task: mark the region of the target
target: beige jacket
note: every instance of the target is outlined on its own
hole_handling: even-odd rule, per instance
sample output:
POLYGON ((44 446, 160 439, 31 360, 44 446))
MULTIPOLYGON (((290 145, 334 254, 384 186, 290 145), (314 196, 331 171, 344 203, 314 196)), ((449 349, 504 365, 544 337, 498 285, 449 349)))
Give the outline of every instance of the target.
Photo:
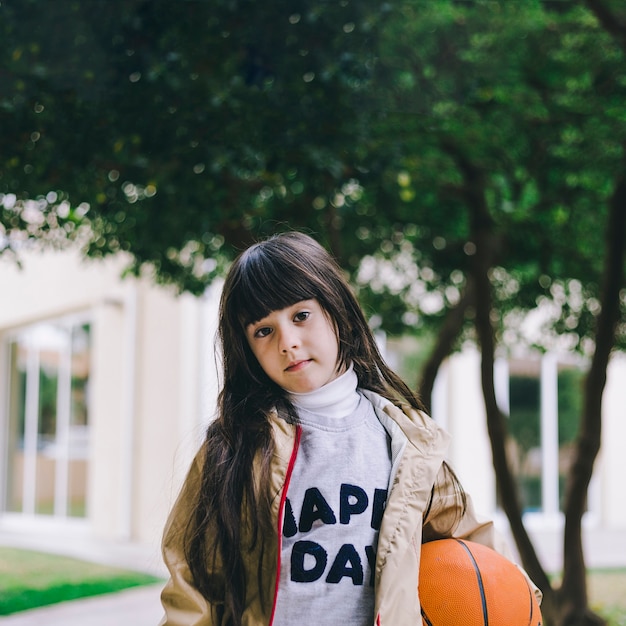
MULTIPOLYGON (((441 469, 450 438, 433 420, 423 413, 409 409, 404 412, 376 394, 364 392, 373 403, 380 421, 390 435, 392 455, 392 473, 388 498, 379 534, 375 571, 375 611, 372 624, 378 626, 413 626, 421 623, 420 607, 417 590, 421 543, 445 534, 458 514, 458 502, 450 483, 437 490, 434 502, 430 502, 433 485, 441 469)), ((183 553, 181 520, 187 519, 200 483, 202 459, 199 454, 195 459, 166 525, 163 540, 163 556, 171 576, 161 595, 165 615, 159 626, 226 626, 229 617, 219 599, 225 587, 217 564, 213 573, 215 602, 209 603, 195 588, 183 553)), ((263 602, 261 598, 275 598, 281 532, 279 527, 290 471, 297 453, 299 433, 297 428, 277 417, 272 421, 276 449, 272 463, 272 514, 277 526, 275 536, 265 538, 263 580, 266 587, 262 595, 255 584, 259 549, 250 552, 246 604, 243 626, 267 626, 272 624, 273 610, 272 602, 263 602)), ((454 536, 482 543, 506 554, 506 548, 498 538, 490 521, 478 522, 469 498, 465 514, 454 531, 454 536)))

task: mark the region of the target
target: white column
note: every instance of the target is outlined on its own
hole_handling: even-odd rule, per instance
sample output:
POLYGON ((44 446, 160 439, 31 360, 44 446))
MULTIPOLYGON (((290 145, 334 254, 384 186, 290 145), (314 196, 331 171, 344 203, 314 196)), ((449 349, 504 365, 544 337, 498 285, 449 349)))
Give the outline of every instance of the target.
POLYGON ((485 406, 481 383, 481 355, 476 347, 467 347, 460 353, 455 354, 449 358, 448 377, 448 399, 447 426, 452 438, 449 453, 450 460, 464 487, 471 496, 479 514, 492 517, 496 508, 495 479, 490 443, 487 428, 485 406))
POLYGON ((23 480, 23 499, 22 510, 24 514, 34 515, 36 511, 37 446, 38 441, 39 403, 39 373, 40 364, 38 348, 35 341, 28 337, 27 342, 26 391, 25 406, 23 480))
POLYGON ((203 377, 204 366, 202 348, 204 344, 202 336, 203 320, 202 300, 187 293, 179 296, 181 310, 180 311, 179 402, 180 408, 180 414, 177 419, 179 444, 176 455, 182 457, 180 466, 181 480, 188 469, 189 463, 204 438, 204 425, 201 426, 201 390, 206 383, 203 377))
POLYGON ((210 285, 202 299, 202 315, 200 331, 201 335, 201 366, 199 374, 201 378, 200 401, 200 412, 199 417, 203 432, 208 423, 216 417, 218 395, 223 383, 222 376, 222 356, 216 349, 216 343, 218 328, 219 302, 224 281, 217 280, 210 285))
POLYGON ((559 511, 559 481, 558 458, 559 451, 558 436, 558 365, 556 355, 547 352, 543 357, 541 363, 541 404, 540 419, 542 471, 542 509, 545 516, 557 515, 559 511))
POLYGON ((431 395, 431 415, 435 421, 445 429, 449 429, 449 415, 448 396, 449 382, 448 378, 449 362, 447 358, 439 367, 434 383, 431 395))
POLYGON ((598 513, 603 524, 610 528, 626 528, 626 500, 623 496, 624 492, 624 476, 626 472, 626 455, 623 450, 626 437, 626 354, 617 352, 611 358, 607 371, 607 381, 602 403, 602 449, 590 487, 589 500, 590 510, 598 513))
POLYGON ((135 492, 136 416, 137 350, 138 314, 138 285, 134 280, 128 287, 124 301, 124 328, 125 368, 122 393, 121 448, 121 463, 123 480, 120 506, 119 531, 119 537, 124 540, 130 540, 132 536, 135 492))
POLYGON ((57 393, 57 411, 54 453, 55 469, 55 481, 54 512, 55 516, 67 517, 68 511, 69 463, 70 450, 69 441, 70 414, 71 410, 71 364, 72 354, 71 325, 62 329, 64 337, 63 345, 59 350, 57 393))
POLYGON ((507 417, 510 415, 510 388, 509 365, 507 359, 503 358, 496 358, 494 365, 494 387, 497 405, 501 412, 507 417))

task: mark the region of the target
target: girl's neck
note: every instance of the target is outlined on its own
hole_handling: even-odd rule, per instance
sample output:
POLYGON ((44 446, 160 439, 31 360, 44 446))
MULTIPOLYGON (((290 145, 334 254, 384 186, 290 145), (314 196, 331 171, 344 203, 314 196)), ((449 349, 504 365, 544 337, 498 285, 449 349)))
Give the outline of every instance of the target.
POLYGON ((351 363, 346 371, 335 379, 314 391, 306 393, 291 393, 287 395, 297 410, 303 409, 309 412, 339 419, 344 418, 352 414, 358 405, 360 397, 357 391, 358 379, 351 363))

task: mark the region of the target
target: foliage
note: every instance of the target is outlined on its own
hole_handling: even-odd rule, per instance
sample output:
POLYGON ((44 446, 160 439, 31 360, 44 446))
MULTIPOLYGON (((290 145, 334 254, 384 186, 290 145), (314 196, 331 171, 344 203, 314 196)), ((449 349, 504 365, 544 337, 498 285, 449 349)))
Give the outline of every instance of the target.
POLYGON ((511 310, 535 308, 538 298, 551 305, 549 320, 583 352, 595 320, 604 217, 626 137, 624 55, 591 13, 576 3, 423 1, 260 4, 246 0, 60 2, 8 1, 2 5, 0 118, 5 158, 0 165, 1 218, 5 251, 17 251, 28 236, 56 243, 70 236, 84 241, 91 257, 128 249, 135 257, 134 271, 149 262, 160 280, 177 282, 181 288, 199 293, 239 248, 268 232, 295 227, 317 232, 355 278, 365 305, 389 332, 439 326, 447 309, 459 302, 473 253, 461 163, 469 158, 484 178, 490 215, 496 225, 500 268, 492 274, 502 329, 511 310), (576 307, 559 295, 574 277, 585 294, 576 307))
POLYGON ((2 4, 1 56, 3 68, 0 103, 4 158, 0 171, 0 191, 6 194, 2 221, 9 234, 45 237, 57 224, 70 236, 89 217, 88 253, 93 256, 130 249, 139 263, 152 262, 163 279, 176 281, 192 291, 201 290, 215 270, 224 242, 237 248, 298 214, 297 224, 324 231, 333 218, 330 200, 338 204, 343 189, 356 174, 364 129, 355 113, 374 62, 376 24, 385 16, 378 4, 278 2, 268 5, 249 1, 177 2, 135 0, 81 3, 28 1, 2 4))
MULTIPOLYGON (((491 276, 501 320, 512 310, 533 308, 544 300, 555 309, 549 316, 561 336, 569 335, 575 347, 585 350, 584 338, 593 332, 603 245, 602 238, 608 200, 619 171, 626 129, 624 111, 624 55, 588 13, 577 7, 556 15, 542 9, 540 3, 403 3, 404 19, 386 30, 385 52, 377 65, 392 120, 380 130, 386 141, 396 140, 400 160, 384 179, 388 187, 376 189, 378 206, 392 205, 398 198, 405 203, 404 213, 391 213, 388 238, 399 252, 409 240, 417 264, 432 268, 443 309, 452 305, 467 276, 476 246, 469 239, 470 226, 462 164, 469 161, 481 176, 497 241, 496 265, 491 276), (569 300, 569 287, 577 287, 584 297, 569 300), (403 135, 392 132, 401 126, 403 135)), ((407 293, 416 288, 416 281, 406 280, 407 293)), ((380 223, 367 229, 376 237, 380 223)), ((383 300, 390 295, 390 288, 382 288, 383 300)))

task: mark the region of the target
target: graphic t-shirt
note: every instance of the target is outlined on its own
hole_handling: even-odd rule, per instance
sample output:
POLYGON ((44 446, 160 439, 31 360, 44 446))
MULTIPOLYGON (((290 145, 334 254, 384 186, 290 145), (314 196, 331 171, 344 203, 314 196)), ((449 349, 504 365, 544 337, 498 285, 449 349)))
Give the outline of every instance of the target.
POLYGON ((290 626, 303 623, 338 624, 342 626, 371 626, 374 618, 374 571, 378 534, 386 500, 391 467, 390 440, 376 416, 372 404, 356 390, 356 375, 351 371, 312 394, 294 394, 293 400, 298 410, 302 428, 301 442, 288 490, 283 522, 280 581, 274 622, 276 626, 290 626))

